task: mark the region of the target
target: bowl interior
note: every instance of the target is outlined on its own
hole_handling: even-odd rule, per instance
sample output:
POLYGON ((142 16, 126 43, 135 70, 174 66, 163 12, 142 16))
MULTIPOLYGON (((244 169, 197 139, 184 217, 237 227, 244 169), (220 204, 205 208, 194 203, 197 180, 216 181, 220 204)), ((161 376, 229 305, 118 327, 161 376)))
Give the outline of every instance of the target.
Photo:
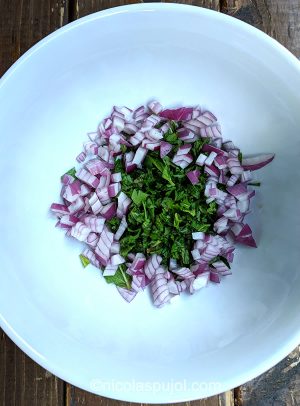
POLYGON ((96 14, 75 23, 44 40, 11 69, 0 84, 1 183, 2 191, 0 224, 2 229, 0 307, 2 325, 18 344, 37 361, 58 375, 83 388, 121 399, 143 402, 164 402, 208 396, 239 384, 264 371, 287 353, 299 338, 300 306, 299 300, 300 222, 299 210, 300 190, 296 182, 299 177, 300 126, 299 97, 300 76, 296 60, 272 40, 242 23, 210 11, 175 5, 135 5, 96 14), (262 184, 252 205, 250 220, 258 245, 257 250, 238 247, 232 276, 224 278, 221 285, 211 285, 192 296, 184 296, 162 309, 155 309, 148 294, 141 294, 128 306, 113 287, 106 284, 95 268, 82 269, 78 257, 82 246, 68 239, 54 227, 55 221, 48 213, 49 204, 59 198, 59 176, 72 167, 88 131, 94 131, 100 121, 114 105, 138 106, 154 98, 169 106, 198 104, 211 110, 221 122, 224 139, 232 139, 244 153, 276 152, 274 163, 255 174, 262 184), (158 382, 165 383, 186 381, 186 386, 171 390, 159 385, 157 392, 120 383, 158 382))

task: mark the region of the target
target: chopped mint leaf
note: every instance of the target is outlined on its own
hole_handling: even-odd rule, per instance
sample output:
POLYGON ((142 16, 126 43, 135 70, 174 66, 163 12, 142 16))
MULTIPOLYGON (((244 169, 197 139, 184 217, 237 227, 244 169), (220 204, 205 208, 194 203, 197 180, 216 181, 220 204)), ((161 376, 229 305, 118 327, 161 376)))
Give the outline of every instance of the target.
POLYGON ((146 160, 149 165, 152 166, 154 165, 160 172, 163 172, 164 168, 164 165, 161 159, 157 157, 150 154, 147 154, 146 160))
POLYGON ((231 267, 228 261, 225 257, 221 256, 219 257, 222 262, 230 269, 231 269, 231 267))
POLYGON ((130 290, 131 288, 131 276, 126 273, 126 265, 122 264, 118 266, 118 268, 114 276, 104 276, 105 279, 107 283, 112 283, 119 287, 125 288, 130 290))
POLYGON ((172 121, 169 122, 170 128, 171 131, 174 132, 175 132, 178 127, 178 126, 177 122, 172 120, 172 121))
POLYGON ((79 256, 81 263, 84 268, 88 266, 90 264, 90 260, 86 257, 84 255, 80 254, 79 256))
POLYGON ((180 217, 178 213, 175 213, 174 218, 174 227, 178 229, 179 229, 180 221, 181 221, 180 217))
POLYGON ((126 145, 122 144, 121 143, 120 149, 121 147, 121 152, 124 153, 128 150, 127 149, 126 145))
POLYGON ((178 138, 177 134, 173 132, 170 129, 165 135, 164 137, 165 141, 170 143, 173 144, 177 144, 178 142, 178 138))
POLYGON ((192 147, 191 152, 195 160, 196 159, 197 159, 202 150, 202 149, 204 145, 209 143, 210 139, 211 138, 202 138, 198 140, 197 140, 194 142, 192 147))
POLYGON ((162 175, 163 179, 167 180, 172 186, 175 186, 174 182, 172 180, 169 166, 167 165, 165 165, 164 170, 163 168, 162 175))
POLYGON ((119 218, 115 217, 111 218, 113 219, 107 220, 106 221, 106 225, 108 225, 108 226, 113 233, 114 233, 118 230, 120 223, 121 220, 119 218))
POLYGON ((122 159, 115 159, 115 163, 114 172, 119 173, 117 172, 121 172, 125 169, 124 168, 123 164, 122 159))
POLYGON ((135 205, 139 205, 146 201, 148 194, 145 193, 140 190, 134 189, 131 195, 131 198, 135 205))
MULTIPOLYGON (((191 251, 194 243, 192 239, 192 232, 200 231, 213 233, 213 225, 217 218, 217 204, 213 202, 207 205, 204 193, 207 175, 202 172, 197 185, 192 185, 186 175, 190 168, 182 169, 172 163, 171 157, 167 156, 161 159, 157 151, 148 151, 143 167, 127 174, 121 161, 116 161, 117 167, 114 171, 122 173, 122 191, 132 199, 133 203, 128 213, 127 218, 128 227, 120 240, 120 254, 125 257, 131 252, 142 252, 149 255, 155 253, 162 255, 165 265, 170 258, 175 258, 180 266, 189 265, 193 261, 191 251)), ((202 140, 196 146, 196 153, 200 149, 207 140, 202 140)))
POLYGON ((213 266, 214 262, 221 261, 230 269, 231 269, 231 267, 228 261, 225 257, 221 256, 219 256, 215 257, 212 261, 211 260, 209 264, 213 266))
POLYGON ((66 175, 69 175, 74 177, 75 178, 76 178, 75 174, 76 176, 76 170, 74 166, 73 168, 71 168, 68 172, 67 170, 66 175))

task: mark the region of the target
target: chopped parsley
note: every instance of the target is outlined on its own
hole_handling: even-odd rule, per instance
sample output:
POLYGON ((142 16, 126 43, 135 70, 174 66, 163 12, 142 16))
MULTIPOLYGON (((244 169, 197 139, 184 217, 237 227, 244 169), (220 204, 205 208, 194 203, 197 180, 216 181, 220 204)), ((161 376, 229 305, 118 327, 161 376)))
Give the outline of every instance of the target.
MULTIPOLYGON (((155 253, 162 256, 165 266, 171 257, 176 259, 179 265, 183 266, 192 263, 191 251, 193 246, 192 232, 201 231, 207 233, 213 233, 213 225, 217 218, 217 206, 215 202, 207 204, 204 192, 207 176, 201 169, 200 179, 198 185, 192 185, 185 174, 196 167, 193 163, 183 170, 172 163, 171 158, 167 156, 161 159, 157 151, 149 151, 144 161, 142 169, 136 169, 128 175, 125 171, 122 160, 117 160, 115 164, 115 172, 122 172, 122 191, 133 200, 127 216, 128 227, 120 241, 121 249, 121 255, 125 257, 131 252, 141 252, 147 256, 155 253)), ((165 136, 165 140, 178 146, 182 143, 172 127, 165 136)), ((198 156, 207 139, 195 141, 190 152, 194 157, 198 156)), ((115 230, 113 219, 109 223, 110 229, 115 230)), ((172 154, 176 153, 174 148, 172 154)))

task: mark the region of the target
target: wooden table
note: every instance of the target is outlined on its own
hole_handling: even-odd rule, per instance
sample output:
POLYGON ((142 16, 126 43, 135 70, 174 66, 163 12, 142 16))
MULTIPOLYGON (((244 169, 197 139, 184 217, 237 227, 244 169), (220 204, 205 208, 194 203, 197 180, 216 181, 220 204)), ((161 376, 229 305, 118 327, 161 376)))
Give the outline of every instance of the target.
MULTIPOLYGON (((0 0, 0 76, 9 68, 14 61, 36 42, 51 32, 73 20, 93 12, 111 7, 136 2, 133 0, 0 0)), ((35 363, 13 344, 11 340, 0 330, 0 406, 75 406, 79 405, 100 406, 120 406, 125 403, 94 396, 60 380, 35 363)), ((300 346, 293 353, 274 368, 255 380, 231 391, 205 400, 184 403, 179 405, 206 406, 292 406, 300 405, 300 346)), ((209 8, 232 15, 253 25, 271 35, 293 52, 296 56, 300 58, 300 0, 184 0, 180 2, 209 8)))

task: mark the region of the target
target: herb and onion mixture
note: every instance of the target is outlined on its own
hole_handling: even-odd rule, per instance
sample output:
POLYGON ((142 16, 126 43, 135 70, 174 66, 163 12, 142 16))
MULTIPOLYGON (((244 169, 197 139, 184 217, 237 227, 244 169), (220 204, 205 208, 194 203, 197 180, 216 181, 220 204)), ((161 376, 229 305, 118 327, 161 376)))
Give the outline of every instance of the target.
POLYGON ((103 120, 96 132, 88 134, 90 140, 84 144, 84 150, 77 158, 80 168, 72 169, 62 176, 62 204, 52 203, 51 208, 58 218, 56 226, 65 230, 67 235, 85 243, 86 247, 80 256, 83 267, 91 264, 100 269, 107 282, 115 284, 122 297, 129 302, 149 285, 152 293, 154 304, 159 307, 169 302, 171 298, 185 291, 191 293, 205 286, 210 282, 219 283, 223 276, 231 274, 230 264, 233 260, 235 245, 240 244, 257 247, 251 230, 244 217, 249 213, 250 201, 256 192, 248 186, 257 186, 252 177, 252 172, 261 168, 273 160, 274 154, 266 154, 244 159, 239 149, 230 141, 223 141, 220 127, 215 116, 208 111, 189 107, 164 110, 159 102, 155 101, 134 110, 124 107, 114 107, 111 115, 103 120))

